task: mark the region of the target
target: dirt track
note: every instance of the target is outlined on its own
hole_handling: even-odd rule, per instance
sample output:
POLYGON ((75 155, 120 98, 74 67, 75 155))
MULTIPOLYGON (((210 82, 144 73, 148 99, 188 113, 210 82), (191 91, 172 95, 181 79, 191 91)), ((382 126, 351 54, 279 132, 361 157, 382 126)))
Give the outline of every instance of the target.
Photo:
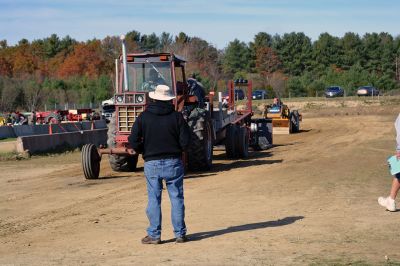
MULTIPOLYGON (((390 261, 400 261, 398 250, 400 239, 399 227, 400 213, 388 213, 377 205, 377 197, 389 191, 391 180, 385 162, 386 157, 393 153, 395 133, 392 125, 398 110, 391 115, 373 116, 347 116, 304 119, 303 132, 293 135, 275 137, 275 147, 268 151, 251 153, 249 160, 227 161, 222 151, 213 152, 215 165, 212 172, 189 175, 185 181, 185 194, 188 226, 190 242, 183 244, 169 242, 156 246, 144 246, 139 241, 145 234, 147 220, 145 215, 146 193, 142 170, 131 174, 111 172, 107 160, 103 160, 101 175, 106 178, 94 181, 84 181, 81 170, 79 152, 51 157, 39 157, 21 161, 0 162, 0 264, 41 265, 45 264, 88 265, 102 264, 115 265, 147 265, 151 264, 182 265, 220 265, 309 264, 344 263, 360 261, 372 264, 384 264, 386 255, 390 261)), ((163 194, 163 240, 169 240, 173 238, 169 215, 169 203, 167 193, 163 194)))

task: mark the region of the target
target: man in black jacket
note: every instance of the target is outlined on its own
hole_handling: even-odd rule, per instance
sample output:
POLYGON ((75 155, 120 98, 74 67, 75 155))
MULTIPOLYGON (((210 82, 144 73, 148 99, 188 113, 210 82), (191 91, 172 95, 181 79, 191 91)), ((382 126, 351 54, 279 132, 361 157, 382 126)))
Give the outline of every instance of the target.
POLYGON ((185 211, 183 189, 184 166, 182 160, 182 152, 189 146, 190 136, 189 129, 181 113, 175 111, 172 101, 175 97, 170 88, 165 85, 158 85, 154 92, 149 92, 149 97, 154 100, 148 105, 146 109, 136 120, 129 137, 129 141, 132 147, 136 152, 143 153, 143 157, 145 161, 144 168, 144 173, 146 177, 148 196, 148 204, 146 212, 149 220, 150 225, 147 230, 147 236, 142 239, 142 244, 159 244, 161 241, 161 224, 162 220, 161 207, 162 180, 165 180, 172 207, 171 216, 176 242, 181 243, 186 241, 186 226, 184 220, 185 211))

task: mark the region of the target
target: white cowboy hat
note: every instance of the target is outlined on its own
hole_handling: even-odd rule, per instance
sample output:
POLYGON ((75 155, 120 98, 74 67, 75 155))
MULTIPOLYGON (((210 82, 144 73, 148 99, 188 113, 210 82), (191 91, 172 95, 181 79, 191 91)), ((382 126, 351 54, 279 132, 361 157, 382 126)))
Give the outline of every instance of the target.
POLYGON ((151 99, 163 101, 167 101, 171 100, 175 98, 175 96, 170 88, 166 85, 157 85, 154 92, 149 92, 149 96, 151 99))

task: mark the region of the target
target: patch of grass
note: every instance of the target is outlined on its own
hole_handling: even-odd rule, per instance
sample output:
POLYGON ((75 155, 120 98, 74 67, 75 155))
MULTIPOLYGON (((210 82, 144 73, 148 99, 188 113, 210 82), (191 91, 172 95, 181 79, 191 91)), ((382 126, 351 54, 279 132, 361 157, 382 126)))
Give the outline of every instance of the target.
POLYGON ((322 108, 323 106, 323 104, 319 103, 311 102, 309 102, 304 105, 304 109, 309 110, 318 110, 322 108))
POLYGON ((29 154, 21 154, 14 152, 0 152, 0 161, 21 160, 28 159, 30 157, 29 154))
MULTIPOLYGON (((281 99, 283 103, 296 101, 296 102, 313 101, 323 101, 327 99, 324 97, 295 97, 293 98, 281 98, 281 99)), ((270 99, 271 104, 272 103, 272 99, 270 99)), ((334 97, 333 100, 335 99, 334 97)), ((331 98, 330 100, 332 100, 331 98)))
POLYGON ((17 138, 7 138, 5 139, 0 139, 0 143, 3 142, 7 142, 16 141, 17 138))
POLYGON ((380 100, 380 105, 383 106, 398 105, 400 105, 400 98, 386 98, 388 99, 384 99, 380 100))
POLYGON ((68 145, 62 145, 52 150, 44 152, 39 152, 32 154, 31 154, 27 151, 23 153, 11 152, 0 152, 0 161, 20 160, 24 160, 29 159, 32 157, 36 158, 41 157, 53 157, 57 156, 64 155, 76 152, 80 152, 81 148, 82 147, 75 148, 68 145))
POLYGON ((58 155, 66 154, 76 152, 81 150, 81 147, 76 148, 68 145, 62 145, 55 148, 55 149, 44 152, 37 152, 34 154, 32 155, 37 156, 48 156, 52 157, 58 155))
POLYGON ((366 99, 365 99, 361 102, 363 102, 363 105, 370 105, 374 103, 374 101, 366 99))

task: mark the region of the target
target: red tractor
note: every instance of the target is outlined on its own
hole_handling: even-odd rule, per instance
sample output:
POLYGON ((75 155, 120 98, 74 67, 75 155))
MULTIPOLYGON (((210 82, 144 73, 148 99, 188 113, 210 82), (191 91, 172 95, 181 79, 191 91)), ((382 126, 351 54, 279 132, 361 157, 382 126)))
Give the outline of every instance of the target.
POLYGON ((82 162, 85 179, 96 179, 99 175, 101 156, 108 153, 111 167, 116 171, 135 171, 139 155, 129 146, 128 138, 136 118, 144 111, 149 100, 148 92, 153 91, 158 84, 168 85, 174 92, 176 96, 174 101, 175 109, 183 114, 192 132, 191 145, 185 156, 188 170, 208 170, 212 167, 213 146, 224 144, 229 158, 247 157, 249 145, 257 149, 267 148, 272 144, 270 124, 270 120, 266 119, 252 120, 251 99, 251 81, 235 85, 247 86, 248 102, 246 110, 239 111, 235 109, 233 93, 234 87, 234 82, 229 82, 229 89, 231 96, 228 108, 222 107, 222 96, 219 97, 218 107, 214 109, 212 93, 206 96, 200 83, 193 79, 186 79, 185 68, 186 60, 172 53, 132 54, 127 54, 123 37, 122 56, 116 60, 116 93, 114 97, 115 107, 115 112, 110 120, 107 145, 98 148, 92 144, 85 144, 82 149, 82 162))

